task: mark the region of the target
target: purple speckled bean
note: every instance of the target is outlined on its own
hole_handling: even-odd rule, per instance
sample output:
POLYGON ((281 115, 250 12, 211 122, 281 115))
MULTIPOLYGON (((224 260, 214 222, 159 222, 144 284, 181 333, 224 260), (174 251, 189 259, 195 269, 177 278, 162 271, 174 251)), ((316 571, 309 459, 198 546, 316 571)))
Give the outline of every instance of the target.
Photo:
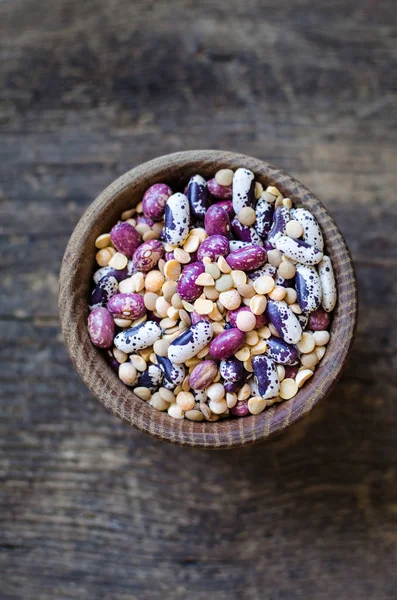
POLYGON ((172 189, 168 185, 161 183, 157 183, 148 188, 143 197, 142 202, 142 208, 145 216, 157 221, 157 220, 161 220, 164 214, 166 204, 168 199, 173 193, 172 189))
POLYGON ((267 340, 267 350, 266 352, 269 357, 277 363, 284 365, 294 365, 298 360, 298 350, 296 346, 292 344, 289 344, 280 338, 274 337, 276 336, 272 336, 267 340))
POLYGON ((329 313, 328 313, 321 307, 309 315, 308 328, 313 331, 320 331, 328 329, 330 322, 331 318, 329 313))
POLYGON ((264 355, 260 355, 252 357, 252 364, 260 395, 264 399, 268 399, 278 396, 280 389, 280 385, 275 363, 272 359, 264 355))
POLYGON ((135 320, 146 314, 146 308, 144 304, 143 296, 137 293, 120 293, 113 295, 107 304, 107 308, 114 318, 128 319, 135 320))
POLYGON ((274 249, 277 239, 285 233, 287 224, 290 220, 290 214, 288 209, 284 207, 277 207, 274 212, 273 217, 273 221, 272 226, 268 234, 267 243, 270 244, 274 249))
POLYGON ((301 326, 296 316, 288 305, 283 301, 275 301, 268 298, 266 313, 269 320, 275 328, 283 340, 290 344, 297 344, 300 340, 302 336, 302 331, 301 326))
POLYGON ((293 366, 287 365, 285 367, 285 378, 290 378, 295 379, 296 376, 299 370, 300 366, 299 364, 293 366))
POLYGON ((143 215, 138 215, 136 218, 136 223, 139 224, 144 224, 150 226, 148 227, 153 227, 154 223, 154 220, 151 218, 147 216, 143 215))
POLYGON ((200 175, 195 175, 191 177, 188 183, 186 195, 189 201, 190 209, 191 214, 195 216, 200 219, 204 219, 208 205, 208 193, 206 180, 200 175))
POLYGON ((115 333, 115 325, 112 316, 106 308, 102 307, 98 307, 91 312, 88 318, 88 331, 92 344, 101 348, 108 348, 113 345, 113 340, 115 333))
POLYGON ((232 357, 226 360, 222 360, 220 363, 220 373, 224 380, 230 382, 236 382, 240 381, 244 378, 245 374, 245 370, 242 362, 235 357, 232 357))
POLYGON ((258 268, 266 262, 267 258, 267 253, 265 249, 256 245, 250 245, 234 251, 229 254, 226 259, 231 268, 237 270, 250 271, 258 268))
POLYGON ((104 355, 106 360, 112 369, 113 370, 117 373, 118 373, 119 368, 120 364, 115 358, 111 349, 106 349, 108 350, 104 350, 104 355))
POLYGON ((248 404, 248 400, 244 400, 246 401, 238 401, 234 407, 230 408, 230 414, 231 414, 236 417, 244 417, 248 415, 249 413, 248 404))
MULTIPOLYGON (((227 315, 229 322, 232 327, 237 327, 237 317, 240 312, 252 312, 248 306, 242 306, 237 309, 228 311, 227 315)), ((264 313, 260 315, 256 315, 256 323, 255 328, 259 328, 263 326, 267 323, 267 319, 264 313)))
POLYGON ((275 267, 269 263, 265 263, 264 265, 255 270, 248 273, 248 277, 253 281, 264 275, 267 275, 273 277, 276 275, 277 271, 276 267, 275 267))
POLYGON ((192 325, 194 325, 200 321, 204 321, 211 322, 210 317, 209 319, 208 315, 201 315, 194 310, 190 315, 192 325))
POLYGON ((230 221, 234 218, 235 214, 233 208, 233 204, 231 200, 221 200, 216 203, 217 206, 222 208, 228 213, 230 221))
POLYGON ((215 198, 222 200, 227 200, 232 198, 232 186, 222 186, 217 183, 215 179, 210 179, 207 183, 207 187, 210 194, 215 198))
POLYGON ((315 267, 302 265, 303 264, 296 264, 295 287, 297 294, 297 301, 303 312, 312 312, 318 309, 321 303, 322 291, 320 280, 315 267))
POLYGON ((224 236, 220 235, 212 235, 205 240, 200 246, 197 253, 197 258, 201 261, 205 256, 210 257, 211 261, 215 261, 221 256, 227 256, 229 252, 229 242, 224 236))
POLYGON ((212 357, 218 360, 224 360, 232 356, 242 348, 245 342, 245 334, 236 328, 233 328, 225 331, 212 340, 210 347, 210 353, 212 357))
POLYGON ((91 295, 89 308, 92 310, 98 307, 105 307, 107 303, 113 295, 117 293, 118 289, 118 281, 114 276, 110 275, 104 275, 96 285, 91 295))
POLYGON ((164 377, 164 373, 160 366, 156 364, 151 364, 140 376, 138 384, 139 386, 146 387, 153 392, 159 388, 162 382, 164 377))
POLYGON ((107 275, 111 275, 117 279, 117 281, 121 281, 128 277, 128 271, 127 267, 123 269, 119 270, 109 266, 106 266, 99 269, 94 273, 93 278, 95 283, 98 283, 103 277, 107 275))
POLYGON ((224 385, 223 383, 226 392, 233 393, 238 391, 241 387, 241 381, 237 382, 224 382, 224 385))
POLYGON ((255 229, 251 227, 241 224, 236 216, 231 223, 231 228, 233 233, 235 237, 242 241, 261 246, 263 246, 263 242, 261 238, 255 229))
POLYGON ((203 390, 209 387, 213 382, 217 374, 217 365, 214 361, 210 360, 205 360, 198 364, 192 371, 190 375, 190 387, 195 390, 203 390))
POLYGON ((141 237, 133 225, 126 222, 120 222, 113 227, 110 232, 110 237, 113 244, 117 250, 129 258, 131 258, 135 251, 141 243, 141 237))
POLYGON ((173 260, 174 258, 174 252, 165 252, 165 253, 164 257, 166 261, 173 260))
POLYGON ((210 206, 205 215, 204 224, 206 232, 210 236, 218 234, 223 236, 228 237, 230 232, 230 219, 228 213, 221 207, 217 204, 213 204, 215 205, 210 206))
POLYGON ((260 198, 257 203, 256 208, 256 221, 254 225, 257 232, 261 237, 265 239, 270 230, 272 226, 274 210, 274 206, 266 201, 264 198, 260 198))
POLYGON ((159 260, 163 257, 164 253, 164 248, 162 243, 158 240, 150 240, 143 243, 135 252, 133 256, 134 265, 138 270, 146 273, 154 268, 157 264, 159 260))
POLYGON ((177 288, 178 293, 182 299, 188 302, 194 302, 201 294, 204 287, 194 284, 199 275, 205 272, 204 265, 200 262, 196 262, 184 266, 177 288))

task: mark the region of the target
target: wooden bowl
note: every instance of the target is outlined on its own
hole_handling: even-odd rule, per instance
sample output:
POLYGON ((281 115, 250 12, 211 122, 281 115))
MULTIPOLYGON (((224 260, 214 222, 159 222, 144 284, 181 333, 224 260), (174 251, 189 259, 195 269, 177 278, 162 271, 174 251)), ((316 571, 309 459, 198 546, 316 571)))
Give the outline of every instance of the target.
POLYGON ((62 329, 73 363, 87 386, 108 410, 128 424, 159 439, 182 445, 210 448, 230 448, 258 442, 282 431, 301 418, 330 393, 338 380, 346 363, 353 339, 357 320, 357 287, 352 259, 341 232, 324 206, 307 188, 285 172, 261 160, 240 154, 213 150, 201 150, 171 154, 147 162, 129 171, 105 189, 89 207, 77 225, 71 237, 64 256, 60 275, 59 308, 62 329), (98 235, 111 229, 122 212, 135 206, 141 199, 145 190, 155 182, 165 182, 175 190, 182 190, 190 177, 198 172, 208 179, 218 170, 226 167, 234 169, 245 167, 251 169, 264 187, 275 185, 285 197, 290 197, 294 204, 309 209, 317 219, 323 231, 327 254, 331 257, 337 282, 338 302, 333 314, 330 341, 326 353, 314 375, 291 400, 275 405, 258 415, 221 420, 216 422, 196 422, 172 419, 167 413, 159 412, 138 397, 120 381, 98 349, 91 344, 87 331, 88 299, 93 284, 92 275, 96 267, 94 242, 98 235))

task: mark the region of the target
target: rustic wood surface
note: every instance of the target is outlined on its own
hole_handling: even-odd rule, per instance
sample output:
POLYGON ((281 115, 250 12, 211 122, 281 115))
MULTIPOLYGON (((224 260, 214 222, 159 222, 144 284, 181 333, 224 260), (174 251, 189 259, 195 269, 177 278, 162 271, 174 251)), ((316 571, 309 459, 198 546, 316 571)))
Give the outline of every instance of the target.
POLYGON ((394 0, 317 3, 308 0, 228 2, 93 0, 3 0, 0 4, 0 237, 2 276, 0 302, 1 361, 0 540, 0 598, 5 600, 102 599, 117 600, 198 599, 395 599, 397 551, 396 360, 397 169, 396 86, 396 13, 394 0), (56 303, 58 270, 67 239, 86 206, 107 184, 137 163, 171 151, 209 147, 241 151, 280 166, 305 183, 330 208, 349 244, 357 267, 361 311, 356 342, 346 373, 329 399, 282 436, 267 443, 245 449, 214 453, 165 445, 127 427, 106 412, 86 389, 72 366, 60 335, 56 303))

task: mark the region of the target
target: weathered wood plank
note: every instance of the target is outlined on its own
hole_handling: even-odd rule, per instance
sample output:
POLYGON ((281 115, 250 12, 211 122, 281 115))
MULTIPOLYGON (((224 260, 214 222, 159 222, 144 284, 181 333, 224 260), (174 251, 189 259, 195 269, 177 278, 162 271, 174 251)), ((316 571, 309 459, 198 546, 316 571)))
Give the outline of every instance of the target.
POLYGON ((229 3, 94 1, 61 0, 55 3, 18 0, 0 3, 0 245, 3 292, 0 296, 0 549, 1 597, 38 600, 101 598, 115 600, 234 598, 388 600, 395 597, 394 556, 397 548, 396 423, 396 316, 395 311, 397 147, 395 70, 396 11, 393 0, 335 3, 325 6, 305 0, 229 3), (82 385, 67 356, 57 325, 56 297, 58 268, 69 234, 89 202, 117 176, 142 161, 167 152, 206 147, 236 150, 261 157, 290 171, 324 200, 340 225, 356 260, 361 304, 358 334, 349 367, 330 399, 284 435, 262 446, 214 454, 164 445, 127 428, 104 411, 82 385))

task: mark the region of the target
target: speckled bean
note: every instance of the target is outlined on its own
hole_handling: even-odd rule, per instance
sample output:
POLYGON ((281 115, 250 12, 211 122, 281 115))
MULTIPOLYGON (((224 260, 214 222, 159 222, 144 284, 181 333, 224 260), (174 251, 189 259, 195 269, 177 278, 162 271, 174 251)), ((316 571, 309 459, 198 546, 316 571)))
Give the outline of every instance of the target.
POLYGON ((168 358, 174 363, 179 364, 184 363, 190 358, 195 356, 209 343, 213 336, 213 332, 211 324, 205 321, 200 321, 183 332, 182 335, 174 340, 169 347, 168 352, 168 358))
POLYGON ((264 275, 267 275, 273 277, 276 275, 277 271, 276 267, 275 267, 269 263, 265 263, 264 265, 255 270, 248 273, 248 277, 253 281, 264 275))
POLYGON ((210 194, 215 198, 221 200, 226 200, 232 198, 232 186, 221 186, 214 178, 207 181, 207 188, 210 194))
POLYGON ((278 364, 287 365, 294 365, 298 360, 298 350, 296 346, 292 344, 289 344, 282 339, 274 336, 270 336, 267 340, 267 355, 278 364))
POLYGON ((132 353, 151 346, 161 337, 162 332, 160 326, 154 321, 146 321, 145 323, 123 331, 116 335, 114 341, 114 345, 120 350, 128 354, 132 353))
POLYGON ((238 401, 234 407, 230 408, 230 414, 237 417, 244 417, 248 415, 249 413, 248 404, 248 400, 244 400, 246 401, 238 401))
POLYGON ((227 256, 229 252, 229 243, 227 239, 222 235, 211 235, 202 243, 198 249, 197 253, 197 257, 200 262, 205 256, 209 257, 213 262, 217 260, 220 256, 227 256))
POLYGON ((224 380, 228 382, 236 382, 240 381, 244 378, 245 372, 242 362, 235 358, 236 357, 232 357, 226 360, 221 360, 220 365, 220 373, 224 380))
POLYGON ((213 204, 215 205, 210 206, 205 215, 204 225, 208 236, 216 235, 216 234, 228 237, 230 232, 230 219, 228 213, 221 207, 217 204, 213 204))
POLYGON ((188 198, 181 193, 174 194, 168 199, 165 210, 165 223, 163 232, 165 241, 174 245, 181 245, 185 241, 189 234, 190 218, 190 211, 188 198))
POLYGON ((226 259, 230 267, 235 270, 251 271, 260 267, 266 262, 267 257, 267 253, 265 249, 256 245, 248 245, 248 246, 234 251, 229 254, 226 259))
MULTIPOLYGON (((288 209, 284 207, 277 207, 274 212, 273 217, 273 221, 272 226, 268 234, 267 239, 267 244, 272 246, 274 248, 277 240, 279 237, 285 234, 286 226, 290 219, 290 213, 288 209)), ((268 246, 265 247, 268 248, 268 246)))
POLYGON ((95 283, 98 283, 101 279, 107 275, 111 275, 116 278, 120 282, 128 277, 128 267, 120 270, 109 266, 106 266, 99 269, 94 273, 93 278, 95 283))
POLYGON ((244 225, 236 217, 232 220, 231 227, 232 231, 235 237, 241 241, 256 245, 263 246, 263 242, 256 230, 252 227, 244 225))
POLYGON ((192 176, 188 183, 186 195, 188 199, 190 207, 191 214, 201 219, 205 216, 208 205, 208 193, 206 180, 199 174, 192 176))
POLYGON ((115 325, 112 316, 106 308, 102 307, 98 307, 93 309, 88 318, 88 332, 91 340, 94 345, 101 348, 110 348, 113 344, 113 340, 115 332, 115 325))
POLYGON ((231 200, 221 200, 216 203, 216 205, 224 210, 228 213, 229 217, 231 221, 235 215, 233 208, 233 204, 231 200))
POLYGON ((161 386, 163 380, 164 374, 162 370, 159 365, 154 364, 150 364, 146 370, 142 374, 139 378, 138 385, 141 387, 145 387, 149 388, 152 393, 161 386))
POLYGON ((150 228, 153 227, 154 223, 154 220, 151 218, 142 214, 136 216, 136 223, 137 225, 142 224, 148 225, 150 228))
POLYGON ((264 198, 260 198, 257 203, 256 208, 256 221, 254 226, 257 232, 262 238, 266 238, 267 235, 272 227, 274 210, 274 206, 268 202, 264 198))
POLYGON ((275 241, 276 248, 286 256, 295 261, 307 265, 314 265, 320 262, 323 257, 323 253, 316 248, 299 239, 295 239, 282 235, 275 241))
POLYGON ((158 262, 164 255, 164 247, 162 243, 158 240, 149 240, 140 245, 133 255, 133 261, 135 266, 138 270, 146 273, 155 268, 158 262))
POLYGON ((182 364, 175 364, 170 361, 168 357, 161 357, 158 355, 156 355, 158 363, 163 372, 165 377, 164 386, 170 389, 175 389, 176 386, 181 384, 185 378, 186 374, 185 366, 182 364), (167 382, 174 386, 170 388, 167 385, 167 382))
POLYGON ((112 296, 112 297, 107 304, 107 308, 114 318, 127 318, 133 320, 137 319, 146 314, 146 309, 144 303, 143 296, 137 293, 119 293, 112 296))
POLYGON ((213 382, 217 374, 218 370, 217 366, 215 362, 211 360, 205 360, 198 364, 192 371, 190 375, 190 387, 195 390, 203 390, 209 387, 213 382))
POLYGON ((162 219, 168 199, 172 196, 173 192, 169 186, 163 183, 157 183, 148 188, 143 197, 142 202, 142 209, 145 216, 157 221, 162 219))
POLYGON ((233 184, 232 188, 233 192, 233 208, 235 213, 238 214, 242 208, 249 206, 252 207, 255 201, 255 175, 248 169, 240 168, 235 171, 233 178, 233 184))
POLYGON ((217 336, 210 344, 210 353, 212 357, 218 360, 224 360, 234 355, 239 350, 242 348, 245 342, 245 334, 237 328, 234 328, 227 330, 217 336))
POLYGON ((298 264, 296 266, 295 285, 297 296, 297 301, 303 312, 312 312, 319 308, 321 301, 321 293, 322 295, 320 280, 315 267, 298 264))
POLYGON ((200 262, 197 262, 184 266, 178 285, 177 290, 182 299, 188 302, 193 302, 202 294, 203 286, 196 285, 195 282, 199 275, 205 272, 204 265, 200 262))
POLYGON ((92 292, 90 300, 90 310, 99 307, 105 307, 112 296, 117 293, 118 289, 118 281, 114 276, 110 275, 106 275, 99 280, 92 292))
POLYGON ((264 355, 252 357, 252 365, 258 386, 259 394, 263 399, 269 399, 278 396, 280 389, 280 384, 275 363, 272 359, 264 355))
POLYGON ((299 370, 300 366, 299 364, 295 365, 286 365, 285 368, 285 379, 290 378, 294 380, 299 370))
POLYGON ((290 211, 293 219, 297 221, 302 225, 304 232, 302 236, 303 241, 304 241, 311 246, 313 246, 319 250, 319 251, 323 251, 324 246, 323 237, 322 233, 317 221, 313 215, 308 210, 301 208, 297 208, 290 211))
POLYGON ((126 222, 120 222, 114 226, 110 232, 111 240, 116 249, 130 259, 142 241, 141 237, 133 225, 126 222))
POLYGON ((320 331, 328 329, 330 322, 330 314, 326 312, 323 308, 320 307, 315 311, 309 315, 308 324, 308 328, 313 331, 321 330, 320 331))
POLYGON ((270 322, 275 328, 283 340, 290 344, 296 344, 300 341, 302 334, 301 326, 297 318, 285 301, 276 301, 269 299, 268 302, 266 312, 268 318, 270 322))
POLYGON ((322 291, 322 299, 321 304, 323 309, 327 312, 331 312, 335 307, 337 299, 337 295, 336 284, 332 264, 330 258, 325 255, 318 265, 319 280, 320 279, 322 291))
POLYGON ((201 315, 194 310, 190 315, 191 320, 191 324, 194 325, 200 321, 204 321, 211 322, 211 319, 207 316, 209 315, 201 315))
POLYGON ((229 243, 230 252, 234 252, 236 250, 248 247, 250 244, 251 243, 239 240, 230 240, 229 243))

